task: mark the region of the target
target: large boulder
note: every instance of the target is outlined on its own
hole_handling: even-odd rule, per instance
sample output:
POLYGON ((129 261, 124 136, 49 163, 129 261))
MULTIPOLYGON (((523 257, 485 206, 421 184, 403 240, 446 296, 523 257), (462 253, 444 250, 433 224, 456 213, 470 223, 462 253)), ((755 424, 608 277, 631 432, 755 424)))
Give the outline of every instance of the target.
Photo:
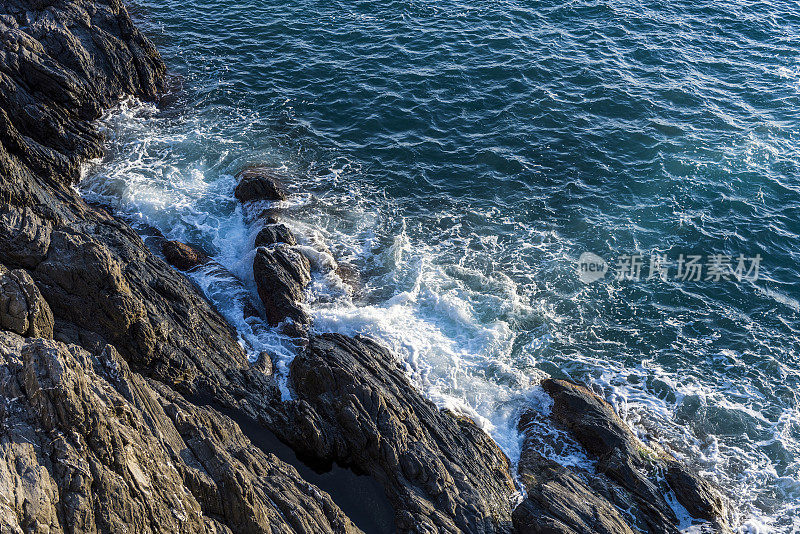
POLYGON ((167 262, 179 269, 185 271, 192 269, 209 261, 209 257, 204 253, 186 244, 179 241, 169 240, 164 240, 161 245, 162 252, 167 262))
POLYGON ((710 522, 718 532, 729 533, 725 500, 716 488, 660 448, 648 446, 638 439, 607 402, 586 387, 564 380, 546 379, 541 386, 553 399, 552 419, 570 433, 596 463, 595 471, 561 467, 535 452, 535 436, 528 433, 529 427, 524 416, 519 423, 525 439, 522 456, 518 469, 521 482, 525 485, 528 497, 514 511, 514 523, 520 532, 532 533, 573 534, 584 532, 643 532, 649 534, 678 533, 678 520, 665 495, 670 491, 695 519, 710 522))
POLYGON ((262 200, 275 201, 286 200, 286 195, 278 179, 272 170, 264 167, 253 167, 241 171, 236 177, 240 180, 234 191, 235 198, 242 202, 248 202, 262 200))
POLYGON ((26 337, 37 337, 52 338, 54 321, 50 308, 32 278, 26 271, 21 269, 10 270, 0 264, 0 328, 11 331, 26 337))
POLYGON ((413 388, 392 352, 367 338, 328 334, 310 337, 307 349, 295 358, 291 364, 290 381, 297 399, 290 404, 294 413, 287 425, 276 425, 276 432, 304 455, 321 463, 336 461, 367 473, 382 483, 395 510, 395 522, 399 532, 495 533, 511 531, 511 508, 516 492, 509 461, 493 440, 472 421, 439 409, 413 388))
POLYGON ((295 248, 281 243, 273 248, 261 247, 257 250, 254 260, 254 276, 259 296, 265 308, 267 321, 273 325, 279 324, 288 318, 297 323, 304 324, 309 323, 309 318, 302 305, 304 301, 304 289, 311 280, 309 260, 295 248))
POLYGON ((296 245, 297 243, 295 237, 289 228, 284 223, 268 223, 259 231, 255 239, 255 247, 269 246, 275 244, 284 243, 290 245, 296 245))

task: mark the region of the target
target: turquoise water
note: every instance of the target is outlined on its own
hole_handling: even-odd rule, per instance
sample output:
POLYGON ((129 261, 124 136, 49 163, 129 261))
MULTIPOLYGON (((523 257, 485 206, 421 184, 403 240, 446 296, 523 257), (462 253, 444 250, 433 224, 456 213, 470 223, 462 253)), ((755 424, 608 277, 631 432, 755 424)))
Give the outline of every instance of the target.
MULTIPOLYGON (((113 205, 147 232, 147 225, 208 250, 220 265, 192 276, 237 328, 249 350, 272 349, 284 365, 293 357, 290 344, 262 324, 242 322, 236 294, 253 294, 251 241, 258 229, 233 199, 234 173, 249 163, 277 168, 294 197, 281 210, 311 254, 356 266, 363 284, 352 292, 334 276, 317 276, 308 295, 318 330, 371 333, 394 347, 416 385, 435 402, 474 417, 514 459, 519 449, 514 420, 526 406, 546 411, 535 383, 544 375, 565 376, 591 383, 611 401, 643 437, 659 440, 719 482, 736 503, 736 526, 743 532, 800 531, 800 176, 800 6, 795 2, 541 2, 433 0, 429 2, 255 2, 138 0, 132 9, 169 63, 175 90, 159 109, 130 103, 103 120, 110 138, 109 156, 89 169, 83 188, 87 196, 113 205), (758 281, 647 279, 648 258, 655 254, 762 255, 758 281), (591 285, 580 282, 575 261, 588 250, 613 263, 620 255, 642 253, 646 264, 642 280, 615 280, 613 272, 591 285)), ((547 452, 567 463, 588 462, 575 447, 547 452)))

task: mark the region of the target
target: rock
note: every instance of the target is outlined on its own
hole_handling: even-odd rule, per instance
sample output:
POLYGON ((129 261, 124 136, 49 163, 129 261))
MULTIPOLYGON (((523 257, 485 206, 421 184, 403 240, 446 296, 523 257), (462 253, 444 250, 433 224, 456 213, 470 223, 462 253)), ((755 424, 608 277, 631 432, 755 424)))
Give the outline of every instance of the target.
POLYGON ((260 230, 255 239, 255 247, 267 246, 275 244, 284 243, 290 245, 296 245, 297 243, 293 234, 289 228, 283 223, 279 223, 275 224, 268 224, 260 230))
POLYGON ((252 445, 233 421, 210 408, 194 406, 167 386, 132 373, 122 357, 109 345, 96 357, 78 347, 50 340, 25 339, 9 332, 0 332, 0 448, 4 462, 0 463, 0 529, 4 532, 124 532, 133 530, 143 534, 167 532, 214 532, 291 533, 298 532, 357 533, 356 529, 326 493, 302 480, 294 468, 252 445))
POLYGON ((513 522, 516 534, 560 533, 569 534, 635 534, 621 513, 613 504, 597 493, 576 473, 546 458, 529 448, 524 447, 518 468, 520 481, 526 489, 527 497, 513 512, 513 522))
POLYGON ((471 421, 440 410, 413 388, 391 352, 365 337, 353 338, 337 334, 310 335, 308 347, 292 361, 289 378, 296 396, 289 424, 277 425, 274 430, 303 455, 322 463, 335 461, 369 474, 382 483, 395 510, 395 520, 399 532, 449 532, 490 533, 511 531, 511 503, 516 493, 508 459, 491 439, 471 421))
MULTIPOLYGON (((0 63, 4 66, 0 79, 0 127, 5 152, 19 159, 21 163, 44 179, 70 183, 80 177, 80 165, 85 159, 101 155, 99 134, 89 122, 124 95, 132 94, 152 101, 163 86, 164 65, 152 44, 133 26, 125 9, 119 1, 57 0, 42 2, 8 0, 0 6, 0 63)), ((1 157, 7 162, 1 166, 8 168, 8 157, 1 157)))
POLYGON ((188 245, 178 241, 168 240, 164 240, 161 245, 162 252, 167 262, 179 269, 186 271, 203 264, 209 261, 208 255, 188 245))
POLYGON ((729 528, 726 521, 728 513, 727 503, 716 487, 708 481, 703 479, 683 464, 675 460, 666 462, 668 466, 665 475, 666 481, 674 492, 678 501, 689 513, 693 517, 706 520, 714 524, 718 530, 725 532, 729 528))
POLYGON ((108 344, 113 345, 132 367, 186 395, 197 396, 251 416, 268 410, 280 393, 267 375, 252 368, 234 330, 190 281, 154 254, 128 225, 99 208, 86 203, 71 185, 80 178, 81 163, 103 154, 102 137, 93 123, 107 107, 130 95, 149 101, 156 98, 162 86, 165 67, 151 43, 134 27, 119 0, 9 0, 0 5, 0 148, 0 262, 10 269, 25 269, 38 287, 54 316, 53 336, 61 341, 78 344, 95 354, 108 344))
MULTIPOLYGON (((563 380, 546 379, 541 386, 553 398, 552 417, 558 423, 564 426, 597 462, 595 472, 560 467, 533 451, 533 436, 526 435, 519 470, 520 479, 526 486, 528 497, 514 512, 515 525, 523 532, 541 532, 570 534, 584 532, 643 532, 651 534, 678 533, 678 519, 664 497, 670 488, 695 519, 713 521, 720 532, 729 532, 725 516, 724 500, 711 484, 694 475, 683 465, 663 451, 658 452, 640 441, 617 415, 608 403, 585 387, 563 380), (659 474, 665 472, 668 486, 661 482, 659 474), (618 514, 618 510, 627 510, 625 515, 618 514)), ((526 426, 524 416, 519 426, 525 436, 526 426)))
POLYGON ((259 352, 259 354, 255 363, 254 367, 258 369, 265 374, 270 375, 274 372, 274 365, 270 354, 266 351, 259 352))
POLYGON ((263 167, 253 167, 241 171, 237 176, 240 180, 234 191, 235 198, 242 202, 247 202, 259 200, 266 200, 271 201, 286 200, 286 196, 279 181, 271 169, 263 167))
POLYGON ((286 245, 278 245, 273 248, 262 247, 257 250, 254 261, 254 277, 259 295, 264 305, 268 322, 273 325, 279 324, 287 318, 301 324, 309 323, 309 318, 302 306, 304 299, 303 291, 311 280, 309 260, 293 247, 286 245))
POLYGON ((26 337, 35 337, 52 338, 54 319, 49 306, 41 294, 38 288, 28 273, 21 269, 11 271, 0 264, 0 328, 11 331, 26 337))

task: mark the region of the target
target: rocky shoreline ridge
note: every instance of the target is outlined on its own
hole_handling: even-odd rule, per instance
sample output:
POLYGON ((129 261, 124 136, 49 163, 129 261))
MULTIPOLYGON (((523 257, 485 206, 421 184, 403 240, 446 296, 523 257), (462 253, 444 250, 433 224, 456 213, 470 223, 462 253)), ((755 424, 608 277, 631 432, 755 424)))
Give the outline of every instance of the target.
MULTIPOLYGON (((727 504, 719 491, 655 444, 642 444, 606 402, 582 385, 546 379, 541 386, 553 400, 552 420, 576 439, 597 464, 593 471, 566 468, 537 453, 529 414, 522 414, 519 429, 526 442, 517 470, 489 436, 470 420, 439 409, 413 389, 393 354, 374 339, 313 332, 302 298, 313 269, 337 269, 310 261, 274 213, 259 214, 254 273, 261 302, 246 307, 297 340, 297 354, 288 371, 293 400, 282 400, 267 353, 250 363, 234 331, 182 272, 209 259, 187 244, 164 240, 151 249, 124 221, 83 200, 75 188, 83 162, 103 154, 103 140, 93 123, 106 110, 128 95, 153 102, 163 92, 166 69, 156 49, 134 25, 120 0, 4 0, 0 8, 0 445, 0 533, 111 532, 163 533, 168 532, 362 532, 358 513, 346 513, 336 492, 328 493, 301 476, 300 467, 279 457, 259 432, 270 433, 308 464, 344 466, 373 480, 392 512, 390 531, 433 533, 678 533, 679 520, 669 502, 675 500, 708 531, 729 532, 727 504)), ((243 169, 235 195, 246 207, 285 195, 267 169, 243 169)))

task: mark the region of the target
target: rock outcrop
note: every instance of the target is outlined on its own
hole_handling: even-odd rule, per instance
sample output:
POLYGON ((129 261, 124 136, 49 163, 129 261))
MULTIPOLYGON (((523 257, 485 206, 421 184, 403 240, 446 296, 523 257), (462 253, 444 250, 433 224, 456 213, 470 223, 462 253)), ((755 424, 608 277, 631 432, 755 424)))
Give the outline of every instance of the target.
POLYGON ((282 223, 268 223, 260 230, 256 236, 254 246, 259 247, 272 245, 282 243, 289 245, 296 245, 297 243, 295 237, 288 227, 282 223))
POLYGON ((118 352, 109 344, 96 356, 77 346, 44 339, 25 339, 9 332, 0 332, 0 447, 5 461, 0 464, 0 531, 12 533, 33 532, 208 532, 224 533, 243 532, 359 532, 326 494, 303 480, 294 469, 251 444, 234 422, 212 409, 191 404, 167 386, 132 373, 118 352))
MULTIPOLYGON (((725 502, 718 490, 664 451, 655 449, 641 442, 603 399, 583 386, 562 380, 547 379, 541 385, 553 399, 552 416, 555 422, 568 430, 596 462, 595 472, 565 468, 541 456, 526 442, 518 468, 520 480, 526 488, 527 498, 515 510, 513 516, 515 526, 520 533, 552 533, 575 534, 585 532, 612 533, 641 532, 651 534, 678 533, 678 520, 665 495, 671 490, 675 497, 695 519, 708 521, 719 533, 729 532, 725 502)), ((526 422, 523 417, 519 429, 525 434, 526 422)))
POLYGON ((273 325, 279 324, 287 318, 297 323, 306 325, 310 319, 300 303, 305 301, 303 291, 311 280, 309 260, 294 247, 283 244, 271 248, 261 247, 256 252, 253 269, 259 297, 264 305, 268 322, 273 325))
POLYGON ((290 423, 281 427, 282 437, 297 450, 321 463, 335 461, 371 475, 383 484, 395 510, 395 522, 400 532, 487 533, 511 531, 510 513, 516 491, 508 460, 491 438, 471 421, 441 410, 420 395, 408 381, 392 353, 368 338, 324 334, 311 336, 306 350, 295 358, 291 366, 290 379, 297 397, 291 407, 290 423))

